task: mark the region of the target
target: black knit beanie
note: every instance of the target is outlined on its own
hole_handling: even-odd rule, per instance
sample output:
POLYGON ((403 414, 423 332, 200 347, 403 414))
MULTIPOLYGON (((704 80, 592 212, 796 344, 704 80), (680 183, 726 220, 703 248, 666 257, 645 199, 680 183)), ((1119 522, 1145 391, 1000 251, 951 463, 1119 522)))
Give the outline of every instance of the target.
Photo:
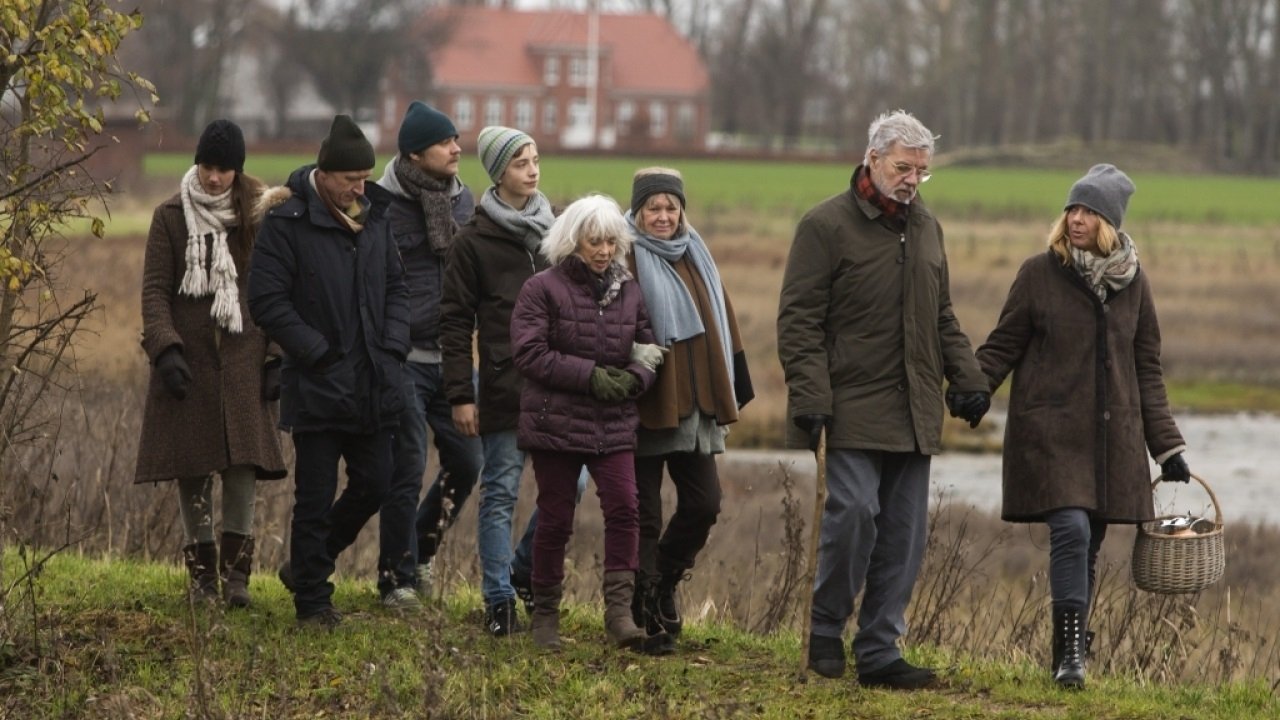
POLYGON ((669 194, 678 198, 682 211, 686 205, 682 179, 674 175, 663 173, 653 173, 633 178, 633 188, 630 207, 633 215, 637 215, 649 197, 656 194, 669 194))
POLYGON ((1127 175, 1111 164, 1096 164, 1084 176, 1075 182, 1070 191, 1064 210, 1076 205, 1084 206, 1104 217, 1116 229, 1120 228, 1126 211, 1129 198, 1135 191, 1135 186, 1127 175))
POLYGON ((355 171, 366 171, 374 168, 376 161, 373 147, 355 122, 347 115, 336 115, 333 120, 328 136, 323 140, 317 158, 317 165, 320 170, 328 172, 355 171))
POLYGON ((219 119, 210 123, 203 131, 198 142, 194 159, 195 163, 233 170, 238 174, 242 174, 246 155, 245 142, 241 128, 232 121, 225 119, 219 119))

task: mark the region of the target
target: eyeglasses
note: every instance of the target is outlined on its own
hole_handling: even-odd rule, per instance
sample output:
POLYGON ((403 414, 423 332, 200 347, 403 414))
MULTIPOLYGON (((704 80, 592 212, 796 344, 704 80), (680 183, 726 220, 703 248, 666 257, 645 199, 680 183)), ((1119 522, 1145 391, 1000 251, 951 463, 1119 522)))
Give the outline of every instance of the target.
POLYGON ((926 169, 917 167, 908 163, 896 162, 891 165, 897 176, 906 176, 914 172, 918 178, 920 183, 925 183, 932 177, 932 173, 926 169))

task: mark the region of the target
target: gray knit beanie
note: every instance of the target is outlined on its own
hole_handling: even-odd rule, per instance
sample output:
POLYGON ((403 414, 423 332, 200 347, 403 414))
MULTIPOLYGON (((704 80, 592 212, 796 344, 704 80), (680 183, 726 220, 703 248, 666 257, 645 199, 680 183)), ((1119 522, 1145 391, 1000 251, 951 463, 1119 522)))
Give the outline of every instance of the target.
POLYGON ((478 156, 491 180, 497 184, 503 175, 509 163, 519 150, 528 144, 534 144, 534 140, 527 134, 517 129, 499 126, 487 126, 480 131, 477 141, 478 156))
POLYGON ((1096 164, 1084 176, 1075 182, 1070 191, 1064 210, 1076 205, 1085 207, 1101 215, 1117 230, 1121 227, 1129 198, 1135 191, 1135 186, 1126 174, 1111 164, 1096 164))
POLYGON ((327 172, 362 171, 371 170, 376 164, 374 150, 357 124, 347 115, 336 115, 333 120, 328 136, 323 140, 317 158, 317 165, 320 170, 327 172))

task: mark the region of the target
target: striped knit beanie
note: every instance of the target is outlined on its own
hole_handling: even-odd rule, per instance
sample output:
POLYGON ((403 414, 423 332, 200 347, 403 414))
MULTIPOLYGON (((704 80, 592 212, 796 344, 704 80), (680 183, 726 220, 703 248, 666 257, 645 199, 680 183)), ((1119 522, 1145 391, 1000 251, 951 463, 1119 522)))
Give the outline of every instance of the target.
POLYGON ((488 175, 495 184, 499 182, 509 163, 518 151, 526 145, 535 143, 528 134, 512 128, 497 126, 487 126, 481 130, 478 136, 478 155, 488 175))

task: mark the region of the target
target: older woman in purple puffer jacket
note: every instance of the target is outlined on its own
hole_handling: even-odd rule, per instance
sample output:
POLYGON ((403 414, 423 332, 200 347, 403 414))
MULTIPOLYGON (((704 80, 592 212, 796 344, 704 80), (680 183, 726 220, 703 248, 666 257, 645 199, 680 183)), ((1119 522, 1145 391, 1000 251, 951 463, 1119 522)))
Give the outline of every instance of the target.
POLYGON ((634 451, 639 420, 635 399, 655 380, 655 368, 662 356, 655 344, 640 288, 623 263, 630 244, 630 232, 617 204, 607 196, 591 195, 572 203, 555 222, 540 246, 551 267, 528 279, 518 296, 511 321, 513 361, 524 377, 517 434, 520 448, 530 453, 538 489, 539 522, 534 537, 532 635, 538 647, 559 648, 559 606, 563 590, 565 550, 572 532, 578 477, 584 465, 595 481, 605 523, 604 589, 606 632, 616 645, 645 652, 670 652, 670 637, 651 639, 634 624, 630 610, 638 561, 638 506, 634 470, 634 451))

